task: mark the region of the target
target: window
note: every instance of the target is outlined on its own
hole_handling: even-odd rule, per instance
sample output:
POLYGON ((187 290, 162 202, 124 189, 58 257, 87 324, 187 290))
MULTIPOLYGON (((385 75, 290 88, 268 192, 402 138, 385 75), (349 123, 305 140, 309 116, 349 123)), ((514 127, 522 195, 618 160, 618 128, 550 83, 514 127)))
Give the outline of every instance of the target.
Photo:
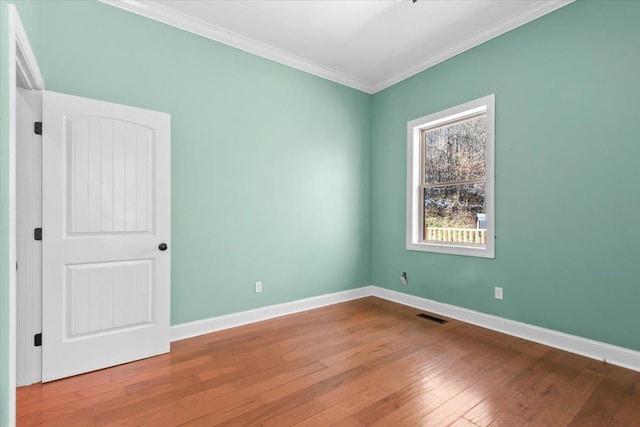
POLYGON ((412 250, 491 258, 495 258, 494 241, 494 191, 493 187, 494 125, 494 94, 408 122, 408 186, 407 209, 407 249, 412 250))

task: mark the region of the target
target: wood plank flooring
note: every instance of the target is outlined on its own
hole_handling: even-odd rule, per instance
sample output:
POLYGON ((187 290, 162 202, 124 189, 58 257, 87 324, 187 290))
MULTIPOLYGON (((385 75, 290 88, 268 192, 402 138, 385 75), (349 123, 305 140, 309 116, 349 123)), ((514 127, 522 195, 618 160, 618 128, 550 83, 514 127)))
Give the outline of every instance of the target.
POLYGON ((173 343, 169 354, 58 381, 18 389, 18 425, 75 426, 343 426, 617 426, 640 426, 640 373, 607 364, 453 320, 442 325, 416 316, 419 310, 370 297, 173 343))

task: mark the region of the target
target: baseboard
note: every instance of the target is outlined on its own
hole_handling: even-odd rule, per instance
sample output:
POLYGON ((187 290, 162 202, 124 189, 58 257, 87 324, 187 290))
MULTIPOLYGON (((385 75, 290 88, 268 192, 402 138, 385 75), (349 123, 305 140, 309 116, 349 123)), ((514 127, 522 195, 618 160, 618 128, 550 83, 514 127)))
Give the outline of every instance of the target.
POLYGON ((415 296, 379 287, 372 286, 373 296, 434 313, 493 330, 588 357, 637 371, 640 371, 640 352, 572 335, 495 316, 415 296))
POLYGON ((171 342, 218 331, 286 315, 300 312, 348 301, 371 296, 373 291, 371 286, 359 288, 283 303, 206 319, 172 326, 170 333, 171 342))
POLYGON ((451 318, 563 350, 637 371, 640 371, 640 352, 548 329, 423 298, 375 286, 367 286, 358 288, 255 309, 171 326, 171 342, 291 314, 370 296, 374 296, 391 301, 451 318))

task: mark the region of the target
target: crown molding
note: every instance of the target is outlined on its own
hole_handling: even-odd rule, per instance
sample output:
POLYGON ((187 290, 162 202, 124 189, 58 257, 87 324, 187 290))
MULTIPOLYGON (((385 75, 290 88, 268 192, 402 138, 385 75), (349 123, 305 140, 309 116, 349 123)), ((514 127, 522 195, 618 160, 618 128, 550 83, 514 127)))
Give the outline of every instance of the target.
POLYGON ((490 29, 476 33, 455 45, 437 52, 415 66, 384 80, 376 82, 366 82, 298 56, 199 19, 162 6, 155 2, 151 3, 139 0, 98 0, 101 2, 195 34, 239 49, 343 85, 371 94, 378 92, 485 42, 571 3, 576 0, 541 0, 525 10, 503 19, 490 29))
POLYGON ((122 9, 145 17, 195 34, 247 52, 323 78, 371 94, 372 86, 352 78, 344 74, 282 50, 198 19, 154 3, 149 3, 138 0, 98 0, 102 3, 122 9))
POLYGON ((394 76, 376 83, 372 85, 372 93, 378 92, 449 59, 461 53, 508 32, 536 19, 574 2, 576 0, 541 0, 525 10, 509 16, 503 19, 490 29, 476 33, 456 44, 448 48, 441 50, 418 64, 394 76))

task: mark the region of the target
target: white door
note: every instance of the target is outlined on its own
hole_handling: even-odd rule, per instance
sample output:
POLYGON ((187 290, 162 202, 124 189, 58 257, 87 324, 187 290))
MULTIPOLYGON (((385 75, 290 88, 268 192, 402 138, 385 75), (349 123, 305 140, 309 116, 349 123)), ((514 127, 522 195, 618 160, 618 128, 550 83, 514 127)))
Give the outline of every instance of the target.
POLYGON ((170 115, 163 113, 46 91, 43 95, 43 241, 43 319, 42 378, 44 382, 169 352, 170 293, 170 197, 170 115))

